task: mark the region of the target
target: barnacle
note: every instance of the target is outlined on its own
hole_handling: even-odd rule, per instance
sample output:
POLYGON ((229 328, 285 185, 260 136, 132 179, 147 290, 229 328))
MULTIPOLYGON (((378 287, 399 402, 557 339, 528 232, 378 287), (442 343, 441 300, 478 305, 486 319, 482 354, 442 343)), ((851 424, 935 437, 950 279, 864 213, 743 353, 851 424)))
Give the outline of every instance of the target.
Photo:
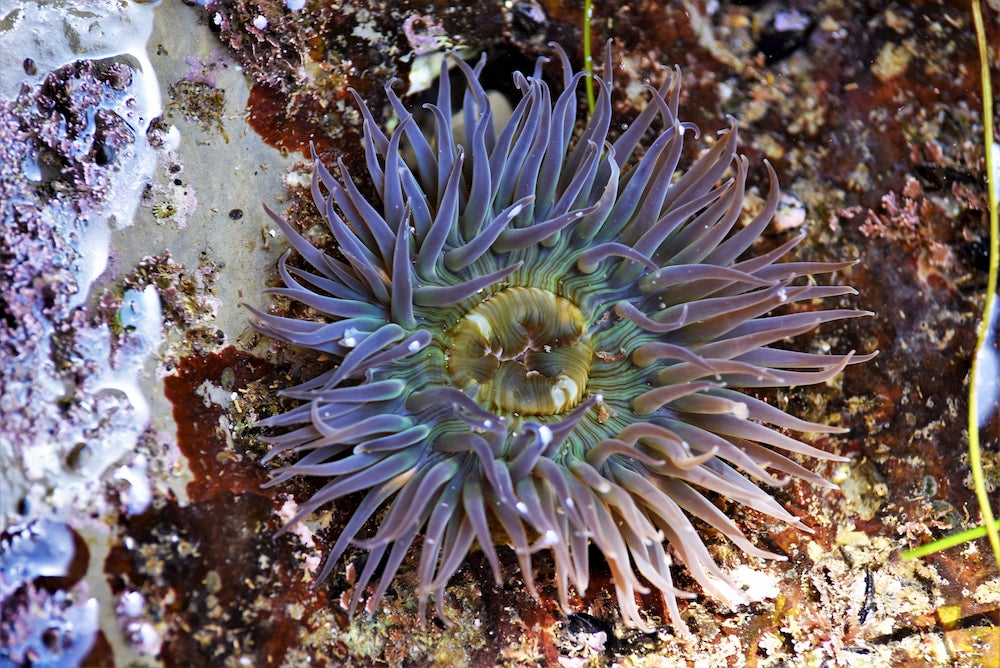
POLYGON ((495 130, 491 103, 478 79, 484 60, 473 67, 451 55, 465 79, 463 132, 452 131, 450 81, 443 74, 427 136, 389 85, 385 90, 400 124, 387 136, 360 98, 367 169, 380 201, 368 202, 341 160, 336 176, 317 160, 311 191, 337 246, 319 250, 276 214, 270 215, 312 270, 278 263, 284 286, 269 291, 304 303, 322 317, 305 321, 254 311, 257 328, 275 338, 326 353, 336 362, 319 376, 283 393, 303 403, 260 424, 275 430, 267 459, 299 457, 278 470, 273 486, 300 475, 320 479, 318 489, 292 523, 348 495, 361 493, 360 503, 330 551, 321 575, 325 577, 352 544, 369 552, 350 603, 353 612, 373 584, 368 605, 375 605, 417 542, 420 616, 432 594, 442 618, 445 586, 476 544, 500 583, 504 575, 496 545, 512 545, 529 591, 535 593, 532 558, 542 549, 552 552, 559 602, 568 610, 570 585, 583 594, 589 582, 589 545, 597 546, 610 568, 624 622, 645 627, 635 593, 660 590, 674 625, 683 629, 671 576, 670 544, 706 593, 732 605, 742 598, 708 552, 692 520, 712 526, 750 555, 781 558, 754 546, 704 492, 716 493, 797 528, 806 528, 756 484, 782 485, 793 477, 828 486, 823 479, 780 452, 840 459, 788 435, 784 431, 838 433, 841 429, 796 418, 737 388, 773 388, 824 382, 867 356, 814 354, 774 345, 830 321, 864 315, 856 309, 803 310, 786 306, 855 293, 850 287, 819 285, 812 277, 845 268, 851 263, 779 262, 802 238, 796 237, 761 255, 743 257, 774 214, 779 193, 769 164, 770 189, 764 209, 741 227, 748 160, 738 154, 735 121, 685 172, 677 173, 684 138, 698 130, 678 120, 680 74, 673 72, 623 133, 610 140, 612 84, 599 78, 597 106, 576 140, 578 82, 565 52, 555 47, 562 64, 562 92, 553 100, 539 61, 532 76, 513 73, 523 97, 502 129, 495 130))

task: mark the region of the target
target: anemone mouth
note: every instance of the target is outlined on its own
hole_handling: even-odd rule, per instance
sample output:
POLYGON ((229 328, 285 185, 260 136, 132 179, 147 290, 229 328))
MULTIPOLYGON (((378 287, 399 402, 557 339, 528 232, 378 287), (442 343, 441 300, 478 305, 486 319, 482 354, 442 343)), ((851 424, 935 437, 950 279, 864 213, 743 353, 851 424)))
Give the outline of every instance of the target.
POLYGON ((562 414, 576 407, 584 397, 594 352, 591 342, 585 331, 584 314, 569 300, 544 289, 525 287, 511 287, 496 293, 467 311, 450 332, 452 344, 446 357, 448 376, 455 386, 472 396, 484 407, 499 413, 520 416, 550 416, 562 414))

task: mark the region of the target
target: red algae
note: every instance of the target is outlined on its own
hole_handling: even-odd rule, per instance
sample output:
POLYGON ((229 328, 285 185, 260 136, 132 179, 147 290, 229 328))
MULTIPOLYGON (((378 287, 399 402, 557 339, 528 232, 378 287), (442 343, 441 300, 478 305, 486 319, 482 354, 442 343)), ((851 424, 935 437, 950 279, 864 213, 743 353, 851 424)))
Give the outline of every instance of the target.
POLYGON ((260 485, 267 480, 265 472, 252 461, 244 461, 244 454, 233 446, 229 429, 245 429, 250 425, 231 422, 240 419, 239 394, 250 382, 266 380, 273 376, 273 366, 268 362, 231 346, 216 353, 190 356, 179 361, 176 374, 165 378, 165 394, 172 403, 177 427, 177 443, 194 477, 187 489, 191 502, 196 503, 212 498, 223 491, 233 493, 259 493, 260 485), (213 391, 221 393, 224 402, 213 401, 213 391), (230 400, 233 407, 226 406, 230 400))
POLYGON ((263 83, 257 83, 251 90, 248 102, 248 123, 268 144, 283 151, 296 152, 308 156, 311 144, 320 155, 335 155, 342 142, 344 146, 360 141, 360 134, 357 128, 347 128, 343 133, 333 132, 316 117, 317 103, 304 103, 300 97, 292 110, 289 94, 263 83))

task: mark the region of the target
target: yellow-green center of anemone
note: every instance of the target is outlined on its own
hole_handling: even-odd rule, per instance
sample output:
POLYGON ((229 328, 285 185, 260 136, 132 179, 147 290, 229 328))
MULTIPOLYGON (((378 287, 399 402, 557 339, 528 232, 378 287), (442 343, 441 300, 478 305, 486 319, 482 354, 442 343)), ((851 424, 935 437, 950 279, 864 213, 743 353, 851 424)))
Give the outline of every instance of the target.
POLYGON ((572 302, 549 291, 535 288, 512 287, 497 293, 468 311, 453 328, 453 343, 447 363, 448 374, 456 386, 467 391, 475 390, 475 396, 482 405, 496 411, 524 415, 556 415, 574 408, 583 398, 593 357, 593 346, 585 333, 583 315, 572 302))

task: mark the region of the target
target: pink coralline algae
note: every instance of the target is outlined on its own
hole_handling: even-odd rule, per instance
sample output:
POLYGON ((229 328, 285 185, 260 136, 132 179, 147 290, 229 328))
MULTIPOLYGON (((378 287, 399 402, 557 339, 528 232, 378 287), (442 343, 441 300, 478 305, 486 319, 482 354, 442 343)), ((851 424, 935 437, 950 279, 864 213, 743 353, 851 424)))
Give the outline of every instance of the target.
POLYGON ((131 68, 122 63, 81 61, 53 72, 36 88, 25 86, 14 100, 0 100, 0 416, 0 438, 11 447, 10 476, 0 502, 0 519, 14 516, 14 505, 43 499, 53 474, 70 476, 68 483, 89 485, 111 461, 130 448, 143 425, 138 423, 135 403, 121 393, 103 391, 109 378, 120 372, 121 359, 109 357, 112 328, 82 306, 91 284, 105 268, 110 223, 128 223, 132 212, 128 201, 147 173, 152 159, 144 127, 132 117, 136 104, 131 68))
POLYGON ((61 589, 51 592, 36 582, 39 577, 66 577, 75 552, 73 533, 64 523, 43 520, 25 525, 15 526, 0 536, 0 666, 65 666, 80 665, 96 642, 98 610, 96 599, 86 597, 85 585, 79 584, 69 592, 61 589))
POLYGON ((407 40, 415 55, 422 55, 438 51, 442 48, 442 41, 446 36, 445 30, 441 23, 432 16, 426 16, 418 14, 412 14, 403 22, 403 30, 407 40))

